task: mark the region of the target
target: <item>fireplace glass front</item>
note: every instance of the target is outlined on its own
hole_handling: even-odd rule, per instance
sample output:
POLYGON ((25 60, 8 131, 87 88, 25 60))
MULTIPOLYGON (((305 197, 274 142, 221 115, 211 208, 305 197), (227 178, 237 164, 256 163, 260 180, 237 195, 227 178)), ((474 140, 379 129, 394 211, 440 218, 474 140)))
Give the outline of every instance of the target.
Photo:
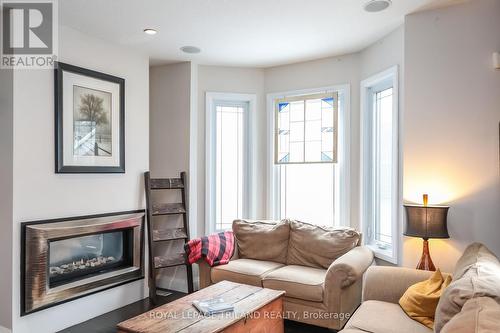
POLYGON ((102 233, 70 238, 49 241, 49 286, 53 287, 117 269, 128 267, 132 265, 131 229, 102 233))

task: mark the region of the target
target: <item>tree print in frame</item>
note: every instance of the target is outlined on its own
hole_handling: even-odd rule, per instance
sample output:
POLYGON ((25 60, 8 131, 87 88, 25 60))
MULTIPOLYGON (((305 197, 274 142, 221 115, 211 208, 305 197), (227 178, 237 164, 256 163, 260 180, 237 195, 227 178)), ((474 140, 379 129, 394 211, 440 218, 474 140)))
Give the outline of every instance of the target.
POLYGON ((125 116, 124 93, 125 79, 59 62, 56 66, 55 73, 55 168, 55 173, 125 173, 125 138, 124 127, 125 116))

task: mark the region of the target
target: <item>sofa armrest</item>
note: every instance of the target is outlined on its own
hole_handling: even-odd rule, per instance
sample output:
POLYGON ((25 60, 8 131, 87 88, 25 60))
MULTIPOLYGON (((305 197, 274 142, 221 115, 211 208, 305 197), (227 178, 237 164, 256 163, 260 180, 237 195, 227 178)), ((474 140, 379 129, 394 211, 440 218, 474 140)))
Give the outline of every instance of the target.
MULTIPOLYGON (((212 269, 205 260, 206 259, 202 258, 195 263, 198 264, 199 270, 199 288, 202 289, 207 287, 211 285, 212 284, 211 275, 211 269, 212 269)), ((231 261, 235 260, 239 258, 237 245, 235 242, 234 250, 230 260, 231 261)))
POLYGON ((372 265, 374 257, 372 252, 368 247, 362 246, 357 246, 345 254, 335 260, 328 269, 325 280, 325 289, 329 289, 329 285, 336 284, 339 289, 348 287, 363 277, 364 272, 372 265))
POLYGON ((195 263, 198 265, 199 281, 199 288, 202 289, 206 288, 212 284, 211 277, 211 268, 206 261, 202 258, 195 263))
POLYGON ((234 242, 234 248, 233 253, 230 259, 230 261, 232 261, 238 259, 239 259, 238 245, 235 237, 234 242))
POLYGON ((327 271, 324 284, 324 303, 328 312, 339 316, 334 326, 341 329, 350 316, 361 303, 362 283, 363 274, 373 262, 373 253, 369 248, 362 246, 357 246, 342 256, 336 259, 330 266, 327 271))
POLYGON ((386 266, 373 266, 368 269, 365 275, 362 297, 363 301, 371 300, 375 300, 388 302, 398 304, 399 300, 408 287, 416 283, 427 279, 431 276, 433 272, 426 271, 407 268, 386 266))

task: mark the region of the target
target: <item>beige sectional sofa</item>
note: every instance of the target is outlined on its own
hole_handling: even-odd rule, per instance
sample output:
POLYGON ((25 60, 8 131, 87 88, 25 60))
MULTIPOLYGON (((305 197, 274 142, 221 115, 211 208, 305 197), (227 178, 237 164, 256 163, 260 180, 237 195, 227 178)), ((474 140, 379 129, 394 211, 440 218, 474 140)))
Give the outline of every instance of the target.
POLYGON ((333 329, 340 329, 359 305, 361 301, 362 281, 363 274, 373 262, 373 253, 368 248, 361 246, 361 234, 352 229, 324 228, 301 222, 288 220, 278 221, 259 221, 237 220, 232 223, 237 245, 233 256, 228 264, 210 268, 204 261, 199 261, 200 273, 200 288, 225 280, 286 291, 284 302, 285 315, 288 319, 333 329))
MULTIPOLYGON (((436 311, 434 329, 435 333, 491 333, 500 332, 500 261, 484 246, 475 242, 467 248, 457 263, 453 275, 453 281, 445 290, 441 297, 436 311)), ((373 266, 368 269, 365 278, 363 289, 363 302, 340 333, 432 333, 432 330, 407 316, 398 303, 399 299, 407 289, 411 285, 429 278, 432 272, 396 267, 373 266)))

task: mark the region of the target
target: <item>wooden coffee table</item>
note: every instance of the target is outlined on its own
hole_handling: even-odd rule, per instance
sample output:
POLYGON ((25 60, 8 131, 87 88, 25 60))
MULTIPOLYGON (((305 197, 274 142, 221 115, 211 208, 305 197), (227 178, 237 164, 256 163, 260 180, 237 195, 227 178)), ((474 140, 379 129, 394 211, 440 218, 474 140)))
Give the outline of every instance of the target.
POLYGON ((167 333, 180 332, 184 333, 191 332, 203 333, 220 332, 243 332, 284 333, 282 297, 286 292, 225 281, 213 285, 123 322, 117 325, 119 333, 167 333), (225 313, 204 317, 192 306, 192 301, 220 297, 234 306, 234 312, 225 313))

